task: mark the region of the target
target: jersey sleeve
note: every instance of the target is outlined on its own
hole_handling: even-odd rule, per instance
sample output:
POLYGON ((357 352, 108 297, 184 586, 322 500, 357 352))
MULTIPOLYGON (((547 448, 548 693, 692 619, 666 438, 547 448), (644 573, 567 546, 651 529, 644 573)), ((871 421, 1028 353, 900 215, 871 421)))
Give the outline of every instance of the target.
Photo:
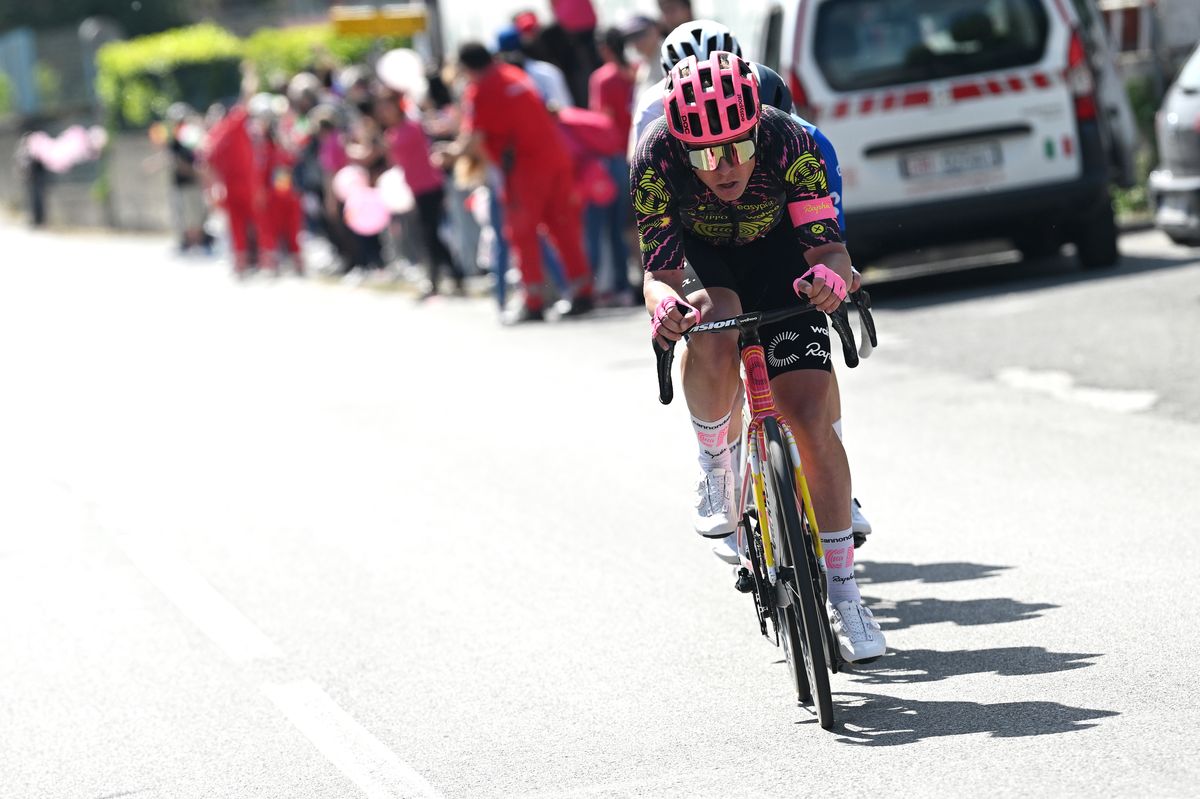
POLYGON ((631 168, 630 188, 642 262, 645 271, 675 270, 685 268, 681 232, 676 205, 669 192, 669 185, 665 177, 666 159, 654 154, 665 152, 662 137, 667 136, 665 120, 660 120, 650 127, 639 143, 631 168))
POLYGON ((786 206, 795 234, 802 245, 809 248, 831 243, 842 243, 843 239, 838 219, 838 210, 832 197, 825 163, 815 139, 788 115, 779 114, 777 132, 782 137, 781 157, 778 167, 782 170, 786 191, 786 206))

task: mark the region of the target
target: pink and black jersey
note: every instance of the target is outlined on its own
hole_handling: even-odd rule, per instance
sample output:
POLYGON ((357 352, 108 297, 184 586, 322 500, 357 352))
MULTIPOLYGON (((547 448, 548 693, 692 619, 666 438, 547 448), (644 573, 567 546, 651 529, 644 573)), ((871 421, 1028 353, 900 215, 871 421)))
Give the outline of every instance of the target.
POLYGON ((765 104, 760 111, 754 169, 745 191, 735 204, 722 201, 696 177, 680 142, 669 133, 664 117, 646 129, 631 169, 631 189, 644 268, 648 271, 683 269, 685 260, 681 231, 686 231, 713 245, 739 246, 761 238, 787 217, 801 246, 807 248, 843 241, 820 150, 812 136, 789 115, 765 104))

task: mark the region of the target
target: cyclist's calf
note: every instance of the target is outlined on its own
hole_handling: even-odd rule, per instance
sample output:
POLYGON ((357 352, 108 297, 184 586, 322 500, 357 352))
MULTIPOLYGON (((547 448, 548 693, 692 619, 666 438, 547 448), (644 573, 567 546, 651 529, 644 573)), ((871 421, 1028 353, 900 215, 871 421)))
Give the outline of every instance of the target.
MULTIPOLYGON (((710 333, 690 337, 680 365, 686 399, 691 413, 698 418, 710 420, 723 418, 729 412, 740 381, 739 372, 740 357, 737 330, 728 332, 710 333)), ((727 289, 715 288, 692 292, 686 295, 687 302, 700 310, 702 319, 722 319, 741 314, 741 305, 735 292, 727 289)))

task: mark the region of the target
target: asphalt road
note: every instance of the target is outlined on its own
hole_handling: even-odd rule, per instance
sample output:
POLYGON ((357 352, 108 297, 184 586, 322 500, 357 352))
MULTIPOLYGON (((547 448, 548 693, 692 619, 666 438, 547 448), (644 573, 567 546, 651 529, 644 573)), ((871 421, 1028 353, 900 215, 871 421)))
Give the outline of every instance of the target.
POLYGON ((833 678, 839 727, 825 734, 808 711, 789 702, 781 653, 759 637, 748 600, 687 525, 693 444, 683 405, 658 406, 643 316, 618 310, 577 322, 500 330, 486 300, 417 305, 404 295, 287 279, 236 284, 217 265, 173 260, 159 239, 38 234, 0 227, 0 795, 6 797, 707 797, 786 795, 1187 796, 1200 776, 1200 745, 1189 727, 1200 714, 1193 667, 1200 639, 1191 621, 1200 508, 1200 387, 1196 378, 1200 257, 1150 232, 1125 237, 1126 264, 1114 272, 1082 275, 1065 259, 873 283, 882 347, 860 370, 842 371, 854 487, 877 531, 860 555, 860 579, 886 630, 892 653, 875 665, 833 678))

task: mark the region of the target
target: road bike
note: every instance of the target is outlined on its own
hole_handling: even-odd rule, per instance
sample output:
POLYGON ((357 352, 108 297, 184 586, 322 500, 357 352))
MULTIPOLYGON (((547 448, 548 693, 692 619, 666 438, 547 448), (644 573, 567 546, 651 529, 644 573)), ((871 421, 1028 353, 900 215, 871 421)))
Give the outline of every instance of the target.
MULTIPOLYGON (((685 335, 737 330, 749 421, 743 425, 742 451, 746 456, 741 471, 736 544, 743 563, 737 572, 736 590, 752 595, 761 634, 783 650, 799 703, 813 706, 822 729, 832 729, 834 719, 829 674, 838 672, 843 664, 828 615, 824 556, 812 501, 795 438, 787 423, 775 407, 759 327, 815 310, 806 300, 789 309, 751 312, 694 326, 685 335)), ((846 365, 852 369, 878 345, 868 293, 862 288, 828 318, 840 337, 846 365), (861 353, 856 347, 847 309, 851 302, 859 312, 863 343, 861 353)), ((674 341, 666 351, 655 343, 660 403, 669 404, 673 398, 672 369, 674 341)))

